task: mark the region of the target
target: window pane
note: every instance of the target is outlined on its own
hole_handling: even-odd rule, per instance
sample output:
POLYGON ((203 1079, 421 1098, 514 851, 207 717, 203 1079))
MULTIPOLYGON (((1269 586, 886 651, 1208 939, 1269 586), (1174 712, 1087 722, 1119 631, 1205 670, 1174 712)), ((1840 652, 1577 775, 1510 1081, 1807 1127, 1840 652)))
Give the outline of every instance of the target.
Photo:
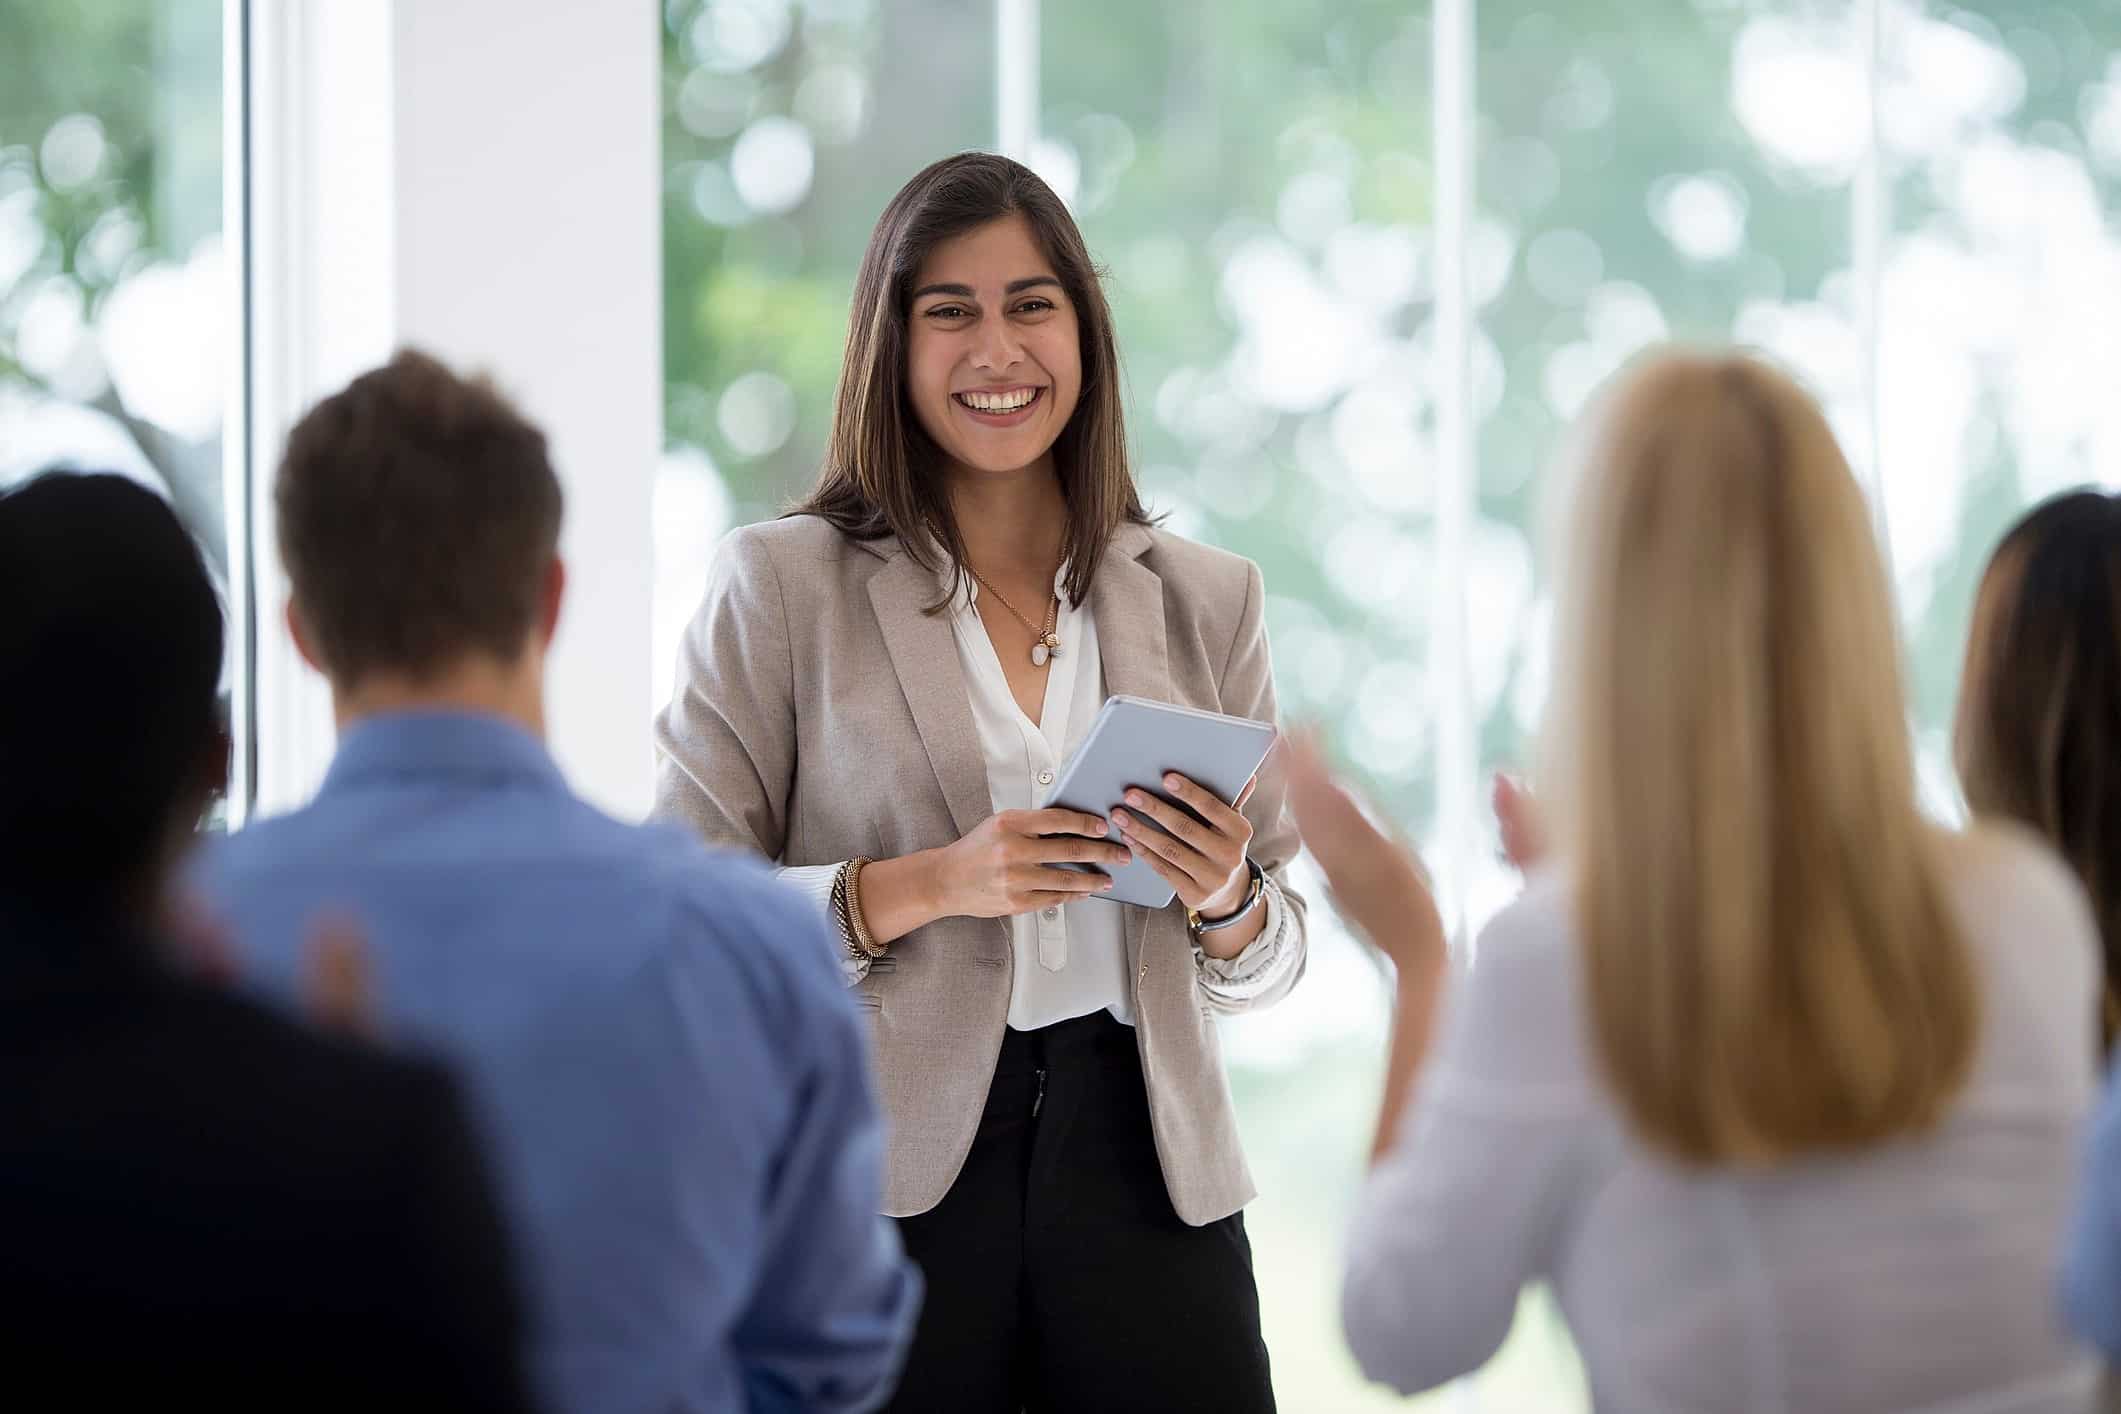
MULTIPOLYGON (((1472 668, 1486 768, 1526 765, 1543 699, 1552 566, 1545 551, 1549 470, 1561 433, 1595 387, 1644 346, 1665 339, 1754 344, 1778 356, 1824 398, 1850 456, 1861 465, 1868 437, 1851 235, 1853 181, 1866 154, 1867 102, 1855 6, 1799 0, 1731 6, 1672 0, 1615 14, 1536 0, 1488 0, 1479 7, 1480 223, 1474 243, 1482 326, 1474 363, 1481 429, 1479 519, 1471 549, 1473 618, 1497 631, 1475 636, 1472 668)), ((1482 849, 1489 876, 1474 887, 1477 917, 1514 890, 1514 877, 1482 849)))
POLYGON ((0 487, 54 466, 124 472, 163 493, 200 544, 228 603, 228 520, 223 481, 224 373, 238 325, 222 244, 222 5, 219 0, 10 0, 0 11, 0 429, 0 487))
MULTIPOLYGON (((1043 140, 1033 161, 1070 202, 1108 279, 1129 386, 1129 429, 1144 494, 1175 531, 1242 553, 1262 565, 1282 709, 1288 719, 1323 721, 1382 805, 1421 834, 1430 830, 1436 795, 1429 629, 1437 474, 1428 363, 1434 316, 1428 5, 1401 0, 1143 5, 1129 0, 1074 0, 1042 7, 1043 140)), ((1246 1212, 1279 1397, 1284 1408, 1350 1410, 1403 1407, 1363 1382, 1340 1340, 1337 1297, 1343 1234, 1363 1165, 1381 1068, 1386 1009, 1380 973, 1324 907, 1313 907, 1312 961, 1302 988, 1267 1013, 1223 1023, 1224 1045, 1260 1199, 1246 1212)), ((1497 1366, 1505 1382, 1524 1364, 1521 1344, 1497 1366)))
POLYGON ((2112 388, 2121 324, 2121 250, 2106 217, 2121 191, 2121 20, 2116 6, 2049 3, 2013 7, 1996 22, 1936 4, 1892 4, 1885 9, 1880 124, 1893 219, 1881 270, 1880 441, 1886 519, 1911 650, 1915 716, 1932 799, 1953 800, 1947 734, 1974 591, 1989 554, 2008 523, 2035 500, 2080 483, 2121 484, 2121 405, 2112 388))
POLYGON ((938 0, 671 0, 664 8, 664 203, 666 424, 669 454, 657 482, 656 696, 668 699, 678 637, 699 600, 713 544, 725 528, 774 515, 813 482, 822 456, 855 273, 872 227, 892 194, 923 165, 952 152, 992 142, 993 7, 938 0))

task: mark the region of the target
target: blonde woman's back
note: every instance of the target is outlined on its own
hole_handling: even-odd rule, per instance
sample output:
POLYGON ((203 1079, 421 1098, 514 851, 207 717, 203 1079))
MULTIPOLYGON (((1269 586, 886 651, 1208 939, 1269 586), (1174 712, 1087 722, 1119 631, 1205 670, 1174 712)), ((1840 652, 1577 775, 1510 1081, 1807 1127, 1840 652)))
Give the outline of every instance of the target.
POLYGON ((2094 1097, 2097 938, 2075 881, 2026 834, 1985 829, 1939 841, 1948 898, 1979 978, 1982 1027, 1973 1073, 1935 1132, 1842 1157, 1802 1159, 1759 1170, 1682 1167, 1637 1140, 1598 1071, 1569 896, 1554 879, 1536 884, 1483 933, 1477 969, 1457 989, 1399 1146, 1374 1173, 1352 1241, 1345 1309, 1350 1343, 1371 1375, 1411 1390, 1478 1363, 1506 1331, 1522 1282, 1551 1282, 1582 1353, 1599 1409, 1615 1411, 1783 1411, 1824 1414, 1911 1410, 1998 1414, 2070 1414, 2091 1407, 2094 1364, 2065 1342, 2054 1310, 2053 1277, 2080 1129, 2094 1097))

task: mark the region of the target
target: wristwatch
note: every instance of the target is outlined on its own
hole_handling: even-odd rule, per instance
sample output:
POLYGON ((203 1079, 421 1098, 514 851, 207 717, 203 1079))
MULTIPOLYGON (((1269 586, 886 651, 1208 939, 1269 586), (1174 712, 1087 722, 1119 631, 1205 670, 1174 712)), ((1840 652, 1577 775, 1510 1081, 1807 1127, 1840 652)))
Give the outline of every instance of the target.
POLYGON ((1231 927, 1243 920, 1261 903, 1264 895, 1264 874, 1257 862, 1248 858, 1246 863, 1251 878, 1244 900, 1235 911, 1223 917, 1211 920, 1205 918, 1197 911, 1188 909, 1188 927, 1195 937, 1231 927))

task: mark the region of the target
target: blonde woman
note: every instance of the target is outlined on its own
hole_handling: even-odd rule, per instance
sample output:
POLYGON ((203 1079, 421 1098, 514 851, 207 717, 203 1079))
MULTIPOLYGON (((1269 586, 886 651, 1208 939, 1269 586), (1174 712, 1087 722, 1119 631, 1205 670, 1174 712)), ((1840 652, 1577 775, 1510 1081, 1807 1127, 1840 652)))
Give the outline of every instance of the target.
POLYGON ((1399 1011, 1375 1161, 1354 1227, 1344 1294, 1346 1335, 1366 1372, 1406 1392, 1436 1385, 1481 1365, 1503 1341, 1524 1286, 1550 1283, 1581 1352, 1597 1408, 1616 1411, 1969 1411, 2053 1414, 2087 1408, 2095 1373, 2057 1329, 2051 1281, 2078 1133, 2094 1092, 2097 936, 2077 882, 2029 835, 2001 829, 1947 835, 1918 816, 1888 590, 1865 504, 1818 408, 1784 376, 1747 357, 1665 353, 1622 377, 1588 421, 1579 453, 1544 781, 1553 860, 1483 932, 1471 972, 1448 981, 1442 930, 1419 870, 1326 775, 1314 747, 1292 752, 1292 800, 1344 910, 1398 961, 1399 1011))

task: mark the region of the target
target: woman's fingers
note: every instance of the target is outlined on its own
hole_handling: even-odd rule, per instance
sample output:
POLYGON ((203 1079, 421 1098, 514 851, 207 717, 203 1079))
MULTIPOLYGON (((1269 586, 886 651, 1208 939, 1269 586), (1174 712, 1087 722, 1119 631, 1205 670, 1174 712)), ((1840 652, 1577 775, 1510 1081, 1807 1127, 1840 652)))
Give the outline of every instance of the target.
MULTIPOLYGON (((1177 773, 1167 773, 1163 778, 1164 789, 1206 821, 1209 828, 1220 834, 1236 836, 1249 833, 1249 826, 1237 809, 1189 778, 1177 773)), ((1253 783, 1249 782, 1239 797, 1240 803, 1249 795, 1253 783)))
POLYGON ((1008 881, 1019 895, 1052 892, 1074 896, 1099 892, 1109 886, 1109 876, 1101 873, 1065 869, 1046 864, 1034 864, 1012 873, 1008 881))
POLYGON ((1150 821, 1202 854, 1213 853, 1218 833, 1189 816, 1182 810, 1138 789, 1129 789, 1125 796, 1125 808, 1113 811, 1114 823, 1125 833, 1131 830, 1134 834, 1153 833, 1142 828, 1142 821, 1150 821), (1130 818, 1129 811, 1140 819, 1130 818))
POLYGON ((1136 855, 1148 861, 1152 868, 1178 886, 1190 892, 1200 892, 1210 887, 1213 864, 1197 850, 1175 838, 1136 826, 1122 825, 1122 836, 1134 848, 1136 855))
POLYGON ((1139 853, 1152 869, 1182 895, 1180 899, 1191 907, 1194 902, 1184 897, 1188 893, 1198 894, 1202 887, 1201 883, 1186 871, 1145 846, 1139 853))
POLYGON ((1546 852, 1545 833, 1536 798, 1518 782, 1506 774, 1498 772, 1494 780, 1492 802, 1499 828, 1504 852, 1510 863, 1522 871, 1531 869, 1541 862, 1546 852))
POLYGON ((1065 834, 1102 838, 1110 833, 1110 827, 1102 817, 1070 809, 1055 807, 1030 811, 1012 812, 1009 824, 1019 833, 1032 836, 1065 834))
POLYGON ((1031 840, 1026 847, 1029 856, 1036 864, 1083 863, 1108 868, 1122 867, 1131 861, 1132 855, 1127 845, 1121 842, 1085 839, 1079 836, 1066 835, 1031 840))
POLYGON ((307 949, 304 994, 305 1011, 313 1022, 322 1026, 358 1035, 372 1035, 375 1030, 374 988, 366 940, 359 926, 342 914, 321 917, 310 932, 307 949))
POLYGON ((1389 843, 1366 816, 1352 794, 1334 778, 1315 732, 1307 731, 1288 739, 1287 768, 1290 804, 1306 846, 1330 874, 1336 863, 1345 861, 1351 853, 1389 843))

